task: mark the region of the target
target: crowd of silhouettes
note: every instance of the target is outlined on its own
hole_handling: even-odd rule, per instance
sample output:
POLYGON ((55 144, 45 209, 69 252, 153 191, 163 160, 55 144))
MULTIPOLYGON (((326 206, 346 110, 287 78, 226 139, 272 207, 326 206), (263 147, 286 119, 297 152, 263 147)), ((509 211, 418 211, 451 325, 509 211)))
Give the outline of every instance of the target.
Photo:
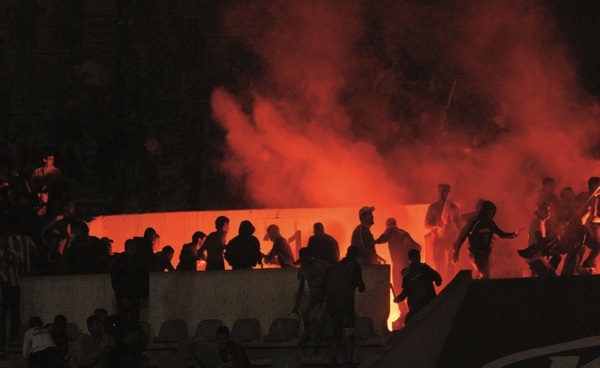
POLYGON ((22 339, 16 341, 22 345, 22 354, 27 362, 27 367, 36 368, 102 368, 106 367, 125 368, 140 368, 149 367, 149 357, 143 353, 149 344, 149 336, 138 326, 133 326, 122 316, 118 314, 109 315, 105 308, 97 308, 86 320, 86 329, 82 330, 76 323, 68 322, 67 317, 61 314, 55 316, 52 322, 44 324, 41 318, 36 316, 30 318, 22 339))
MULTIPOLYGON (((182 246, 178 264, 174 266, 175 250, 171 245, 160 246, 160 234, 150 226, 139 236, 133 236, 125 241, 123 253, 112 254, 112 240, 91 236, 86 222, 76 218, 72 202, 66 202, 60 215, 53 218, 39 231, 48 238, 41 237, 44 249, 37 248, 31 236, 9 233, 0 238, 0 271, 2 291, 1 327, 10 334, 0 334, 0 342, 4 349, 8 344, 23 338, 23 354, 34 365, 41 360, 58 367, 70 360, 73 365, 88 366, 89 359, 100 358, 116 366, 142 366, 147 339, 139 327, 141 308, 146 306, 150 293, 149 272, 213 271, 225 269, 225 261, 234 271, 266 266, 297 269, 299 283, 292 311, 300 316, 303 334, 299 342, 303 348, 312 341, 315 353, 319 353, 322 341, 324 315, 329 315, 333 330, 330 360, 334 363, 352 362, 356 330, 355 291, 364 291, 366 286, 362 278, 362 266, 386 262, 377 252, 376 245, 387 243, 391 257, 393 290, 401 291, 394 299, 399 305, 402 318, 395 322, 394 329, 411 322, 416 314, 436 296, 436 287, 453 276, 447 268, 445 277, 420 259, 421 245, 392 218, 386 219, 384 232, 375 239, 370 229, 374 222, 374 206, 364 206, 358 210, 359 224, 353 232, 346 256, 340 260, 340 251, 337 240, 325 232, 323 223, 316 222, 306 247, 299 249, 299 259, 277 224, 266 226, 264 239, 273 242, 270 252, 262 253, 253 223, 248 220, 241 221, 237 235, 229 239, 230 219, 224 215, 216 217, 214 231, 207 235, 201 231, 194 231, 190 242, 182 246), (109 273, 115 294, 117 314, 100 323, 101 316, 91 316, 88 320, 89 334, 75 342, 66 332, 67 318, 58 314, 51 325, 43 326, 38 318, 31 318, 30 331, 20 336, 20 276, 43 272, 62 274, 73 273, 109 273), (45 261, 35 257, 44 253, 45 261)), ((576 195, 570 187, 560 191, 560 196, 554 194, 552 178, 544 178, 529 232, 528 247, 518 252, 529 265, 534 276, 554 276, 563 259, 562 274, 569 275, 594 272, 596 258, 600 249, 598 238, 600 219, 600 178, 594 176, 588 180, 588 190, 576 195)), ((457 206, 448 200, 449 186, 439 185, 439 201, 429 206, 425 221, 428 229, 436 232, 432 245, 442 249, 433 262, 457 261, 463 243, 468 241, 468 252, 479 278, 490 278, 492 266, 490 262, 494 237, 514 238, 518 233, 501 231, 493 220, 497 209, 493 201, 481 200, 475 213, 461 226, 462 219, 457 206), (434 240, 440 239, 450 223, 461 232, 454 234, 453 248, 434 240)))
POLYGON ((518 251, 519 255, 523 257, 529 266, 533 276, 557 276, 560 267, 560 275, 570 275, 594 273, 597 265, 597 259, 600 249, 600 177, 593 176, 588 179, 586 190, 576 194, 572 187, 564 187, 560 191, 558 196, 555 192, 555 183, 553 178, 543 178, 533 218, 528 229, 528 240, 527 247, 518 251))

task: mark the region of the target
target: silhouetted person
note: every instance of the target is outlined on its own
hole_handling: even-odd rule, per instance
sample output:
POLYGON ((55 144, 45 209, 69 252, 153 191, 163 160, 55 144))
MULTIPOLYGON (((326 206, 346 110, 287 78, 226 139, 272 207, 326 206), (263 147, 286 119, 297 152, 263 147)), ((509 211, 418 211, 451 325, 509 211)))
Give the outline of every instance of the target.
POLYGON ((56 186, 59 181, 62 180, 62 174, 61 170, 54 165, 55 158, 53 154, 47 154, 43 159, 44 165, 34 170, 33 176, 31 182, 33 191, 36 193, 40 192, 45 186, 52 194, 56 190, 56 186))
POLYGON ((60 314, 55 316, 53 323, 49 326, 45 326, 51 334, 53 341, 59 351, 62 355, 65 361, 69 361, 72 353, 73 342, 71 338, 67 333, 66 328, 68 322, 66 316, 60 314))
POLYGON ((108 317, 106 328, 106 332, 114 342, 107 353, 104 367, 129 368, 144 368, 149 366, 148 358, 143 353, 148 345, 148 337, 144 331, 136 324, 131 324, 127 319, 120 315, 112 315, 108 317))
POLYGON ((272 224, 267 227, 267 238, 273 242, 273 248, 264 256, 265 262, 272 264, 277 264, 281 267, 293 267, 295 259, 293 252, 289 243, 281 234, 278 225, 272 224))
POLYGON ((192 242, 183 245, 179 259, 179 263, 176 270, 179 271, 196 271, 196 264, 200 257, 198 254, 200 248, 206 239, 206 234, 200 231, 196 231, 192 236, 192 242))
POLYGON ((582 211, 581 218, 581 223, 585 229, 585 236, 584 245, 590 249, 590 252, 582 264, 583 269, 584 268, 592 269, 596 267, 596 259, 600 251, 600 177, 591 177, 588 181, 588 191, 579 194, 576 201, 581 204, 582 211))
MULTIPOLYGON (((412 249, 421 250, 421 246, 413 239, 407 231, 400 229, 397 225, 396 219, 389 217, 386 221, 386 229, 382 235, 375 240, 376 244, 388 243, 389 255, 390 253, 392 267, 391 271, 392 283, 394 290, 400 290, 402 283, 402 271, 409 263, 408 252, 412 249)), ((400 317, 396 323, 401 325, 401 321, 407 316, 408 308, 405 303, 399 303, 400 317)))
POLYGON ((112 265, 112 262, 114 258, 114 255, 112 247, 113 240, 107 237, 102 237, 95 247, 97 256, 100 264, 102 268, 102 273, 105 273, 109 271, 112 265))
POLYGON ((559 254, 566 254, 561 273, 561 275, 573 275, 575 271, 574 267, 577 261, 575 249, 579 247, 583 233, 580 221, 575 221, 577 214, 577 204, 575 201, 575 192, 572 187, 565 187, 560 190, 558 197, 558 204, 552 210, 552 216, 556 225, 556 231, 560 240, 554 249, 559 254), (572 225, 577 224, 575 227, 572 225))
POLYGON ((453 263, 458 261, 460 249, 465 240, 468 238, 470 256, 477 268, 479 274, 478 277, 485 278, 490 278, 490 268, 489 259, 492 248, 492 243, 495 235, 501 238, 507 238, 511 239, 518 236, 518 232, 507 233, 498 228, 493 219, 496 213, 496 205, 490 201, 484 201, 477 216, 470 219, 463 228, 458 238, 454 244, 453 263))
POLYGON ((556 215, 559 228, 560 240, 557 249, 566 255, 561 273, 561 276, 570 275, 574 275, 582 260, 584 248, 582 247, 585 237, 585 228, 581 222, 581 214, 578 212, 585 206, 577 201, 577 196, 571 187, 566 187, 561 190, 559 195, 560 199, 556 215))
POLYGON ((72 360, 72 366, 75 368, 101 368, 105 366, 104 363, 114 342, 106 332, 102 321, 97 315, 90 315, 86 321, 87 327, 89 334, 84 332, 80 333, 74 345, 72 360))
POLYGON ((556 228, 550 220, 551 216, 551 205, 544 202, 538 202, 535 217, 530 224, 529 228, 528 247, 518 251, 519 255, 525 258, 532 272, 532 276, 556 276, 556 270, 561 259, 560 255, 552 253, 558 239, 557 238, 556 228), (548 259, 552 255, 552 258, 548 259))
POLYGON ((420 251, 412 248, 408 253, 408 257, 410 261, 410 265, 402 271, 403 280, 402 285, 402 292, 393 300, 397 303, 404 301, 407 297, 408 301, 409 311, 405 319, 405 324, 408 324, 415 314, 425 307, 436 295, 434 284, 439 287, 442 282, 442 278, 438 272, 425 263, 421 263, 420 251))
POLYGON ((224 367, 241 368, 249 368, 252 366, 250 361, 242 346, 238 343, 232 340, 231 338, 229 329, 225 326, 219 326, 216 331, 216 341, 218 350, 224 367))
POLYGON ((94 315, 98 317, 105 328, 106 330, 108 318, 109 316, 108 311, 104 308, 96 308, 94 311, 94 315))
POLYGON ((133 239, 136 244, 136 255, 142 262, 145 266, 148 271, 153 270, 155 266, 154 261, 155 263, 154 254, 155 254, 154 249, 160 245, 160 236, 153 227, 147 227, 144 232, 143 237, 134 237, 133 239))
POLYGON ((560 230, 564 230, 568 222, 576 215, 577 211, 576 195, 572 187, 565 187, 560 190, 559 195, 559 201, 557 205, 552 209, 553 216, 557 223, 557 225, 560 230))
POLYGON ((20 333, 21 319, 20 315, 21 297, 21 285, 19 273, 19 265, 22 261, 19 255, 14 249, 10 249, 7 238, 0 239, 0 293, 1 297, 0 306, 0 353, 4 354, 6 343, 7 319, 10 317, 8 325, 11 340, 17 341, 21 338, 20 333))
POLYGON ((205 259, 207 263, 206 270, 225 270, 224 253, 227 242, 227 236, 230 226, 230 219, 224 216, 220 216, 216 218, 215 223, 216 230, 208 235, 207 238, 199 250, 199 255, 203 256, 205 250, 206 252, 206 257, 205 259))
POLYGON ((345 347, 342 356, 342 363, 353 367, 354 350, 354 346, 356 338, 355 321, 356 323, 355 300, 355 290, 358 289, 360 293, 365 291, 365 284, 362 278, 362 268, 357 259, 361 251, 355 246, 350 246, 345 257, 339 262, 332 265, 329 269, 326 282, 327 310, 331 319, 332 331, 332 340, 330 363, 336 364, 340 343, 345 347))
POLYGON ((147 266, 143 263, 137 255, 137 243, 129 238, 125 243, 125 252, 117 256, 113 264, 111 275, 111 282, 116 298, 117 314, 122 317, 132 325, 137 326, 139 321, 140 309, 146 306, 149 295, 149 278, 147 266))
POLYGON ((339 248, 337 240, 330 235, 326 233, 323 224, 318 222, 313 225, 313 235, 308 239, 307 248, 310 249, 312 256, 326 261, 330 263, 335 263, 339 261, 339 248))
POLYGON ((25 333, 23 341, 23 355, 28 361, 27 368, 61 368, 65 367, 65 362, 60 352, 57 348, 52 339, 52 337, 49 331, 43 327, 43 321, 38 317, 32 317, 29 321, 29 328, 25 333))
POLYGON ((537 204, 545 203, 549 205, 553 211, 559 203, 559 199, 555 192, 555 183, 554 178, 548 177, 542 178, 542 186, 538 194, 537 204))
POLYGON ((171 246, 167 245, 163 247, 162 251, 155 253, 155 266, 154 271, 161 272, 171 272, 175 270, 171 262, 175 252, 171 246))
POLYGON ((359 211, 359 215, 360 223, 353 231, 351 239, 351 245, 356 247, 358 249, 359 253, 357 260, 361 265, 372 264, 380 264, 380 259, 376 253, 374 237, 370 229, 374 222, 373 212, 376 208, 364 206, 359 211))
POLYGON ((46 224, 42 231, 42 235, 46 244, 48 247, 48 253, 55 254, 55 258, 60 258, 68 242, 73 234, 72 229, 72 225, 76 220, 76 216, 75 214, 76 210, 74 202, 70 200, 66 200, 61 203, 61 213, 52 220, 46 224))
POLYGON ((227 246, 226 251, 224 256, 227 261, 234 270, 239 269, 251 269, 258 264, 262 264, 262 254, 260 250, 260 241, 254 236, 255 228, 251 222, 247 220, 243 220, 240 224, 237 236, 230 240, 227 246))
POLYGON ((425 218, 425 228, 431 231, 425 237, 426 241, 431 243, 433 251, 434 261, 436 269, 446 278, 452 278, 454 275, 454 268, 451 262, 451 258, 453 249, 453 243, 456 239, 459 232, 460 223, 461 221, 458 206, 448 199, 450 191, 450 186, 446 184, 440 184, 437 186, 438 200, 429 205, 425 218))
POLYGON ((304 333, 299 344, 304 347, 311 339, 310 318, 311 311, 315 310, 316 317, 313 342, 315 346, 315 353, 319 353, 323 331, 323 319, 325 314, 326 298, 325 282, 331 263, 319 258, 313 256, 311 250, 306 247, 299 250, 299 262, 302 264, 298 270, 298 277, 299 285, 296 293, 295 304, 292 312, 297 314, 304 294, 305 286, 305 281, 308 285, 309 289, 308 299, 299 311, 302 319, 304 333))
POLYGON ((102 259, 102 250, 106 255, 106 245, 99 238, 89 235, 89 228, 85 222, 78 220, 73 222, 72 227, 72 234, 63 254, 63 258, 67 259, 69 273, 76 274, 86 274, 101 273, 106 271, 106 259, 102 259))

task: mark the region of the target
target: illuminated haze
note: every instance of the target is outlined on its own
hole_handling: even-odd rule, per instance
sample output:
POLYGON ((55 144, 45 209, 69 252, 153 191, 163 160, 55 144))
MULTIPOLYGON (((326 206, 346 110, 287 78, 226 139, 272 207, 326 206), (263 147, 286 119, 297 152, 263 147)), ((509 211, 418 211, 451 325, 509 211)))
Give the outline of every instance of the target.
POLYGON ((213 117, 227 129, 227 157, 222 167, 242 184, 253 205, 261 207, 319 207, 423 203, 435 200, 435 184, 445 181, 455 187, 453 194, 468 213, 481 196, 499 204, 498 223, 507 231, 528 224, 534 210, 531 206, 543 176, 555 177, 558 189, 568 185, 581 192, 589 176, 599 174, 599 163, 589 153, 599 134, 595 101, 577 86, 569 49, 558 32, 549 12, 536 2, 480 1, 260 1, 254 0, 230 6, 224 16, 224 26, 231 38, 239 40, 255 55, 261 67, 245 74, 245 82, 216 89, 212 96, 213 117), (456 84, 444 126, 440 123, 454 80, 456 84))

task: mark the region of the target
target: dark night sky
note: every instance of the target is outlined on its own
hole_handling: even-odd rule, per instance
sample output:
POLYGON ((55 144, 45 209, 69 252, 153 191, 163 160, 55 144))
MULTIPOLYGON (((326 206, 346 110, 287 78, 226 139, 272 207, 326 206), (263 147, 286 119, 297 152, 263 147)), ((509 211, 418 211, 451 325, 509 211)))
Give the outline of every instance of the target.
POLYGON ((573 59, 577 64, 581 85, 595 95, 600 97, 600 2, 593 0, 572 1, 556 0, 550 2, 552 10, 558 22, 560 28, 563 32, 571 48, 573 59))

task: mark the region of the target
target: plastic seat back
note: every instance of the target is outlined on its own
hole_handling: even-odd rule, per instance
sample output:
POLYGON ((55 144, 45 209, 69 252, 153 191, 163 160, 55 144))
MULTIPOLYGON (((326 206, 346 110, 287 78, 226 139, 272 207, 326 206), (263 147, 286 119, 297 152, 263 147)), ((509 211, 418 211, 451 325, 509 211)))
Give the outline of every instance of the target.
POLYGON ((182 319, 172 319, 164 321, 161 325, 158 336, 153 339, 154 342, 159 343, 177 343, 184 339, 188 338, 188 331, 187 322, 182 319))
POLYGON ((250 342, 261 339, 261 332, 259 320, 255 318, 242 318, 236 320, 233 325, 231 332, 231 336, 241 342, 250 342))
POLYGON ((197 325, 196 330, 195 337, 201 337, 206 339, 209 341, 215 341, 216 332, 217 328, 223 325, 223 322, 219 319, 206 319, 200 321, 197 325))
POLYGON ((293 339, 298 337, 300 324, 298 319, 286 317, 278 318, 272 321, 270 326, 268 335, 265 337, 265 341, 274 341, 287 342, 293 339))

